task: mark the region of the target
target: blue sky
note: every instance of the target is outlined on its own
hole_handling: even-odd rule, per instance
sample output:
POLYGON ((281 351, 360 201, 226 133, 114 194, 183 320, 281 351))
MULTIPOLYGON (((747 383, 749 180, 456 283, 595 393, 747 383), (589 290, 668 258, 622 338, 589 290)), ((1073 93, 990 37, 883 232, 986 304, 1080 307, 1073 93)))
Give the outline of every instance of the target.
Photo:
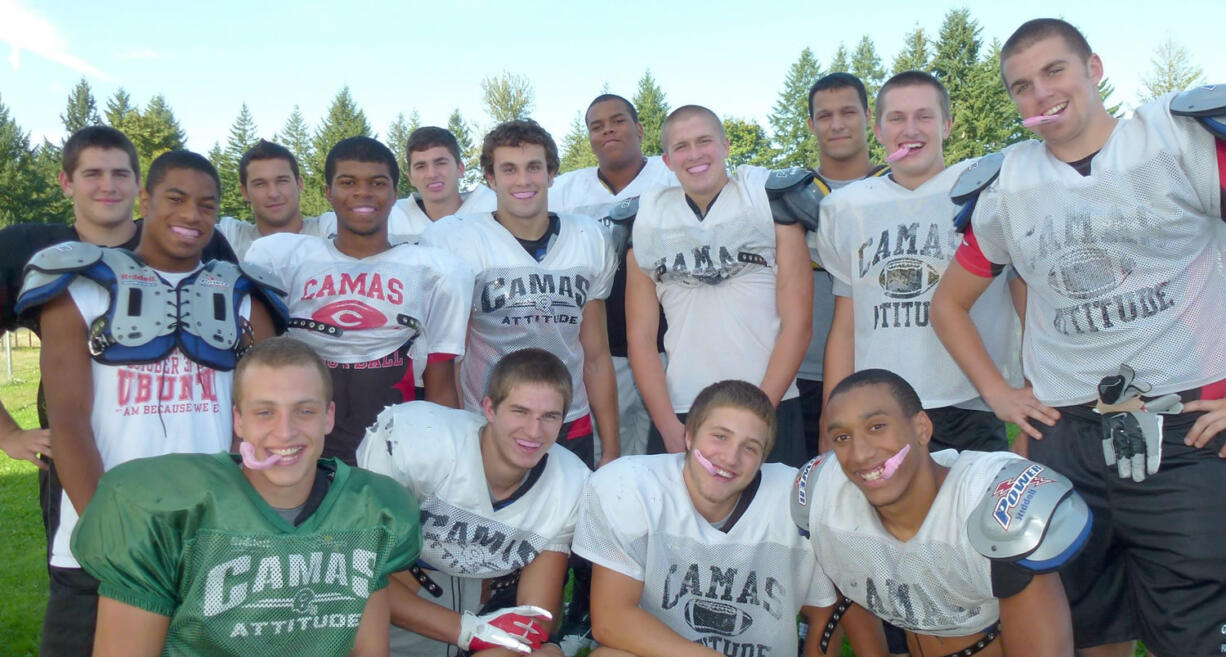
POLYGON ((505 70, 530 77, 537 93, 534 115, 560 142, 575 117, 607 82, 611 91, 631 97, 644 70, 650 69, 672 104, 705 103, 721 115, 756 119, 764 125, 789 67, 806 45, 825 65, 842 41, 851 49, 864 33, 872 37, 887 69, 907 33, 919 25, 934 38, 948 8, 967 6, 980 24, 984 41, 1003 40, 1023 21, 1037 16, 1060 16, 1081 27, 1103 60, 1118 101, 1133 106, 1155 47, 1169 37, 1184 45, 1209 82, 1226 82, 1226 58, 1220 34, 1226 15, 1224 0, 1153 3, 1031 0, 1023 3, 903 2, 661 2, 565 3, 532 0, 421 2, 272 2, 131 0, 116 2, 0 0, 0 99, 31 138, 63 138, 59 117, 69 90, 84 74, 100 104, 122 85, 141 106, 155 93, 164 93, 188 135, 189 147, 202 152, 224 138, 243 101, 248 103, 263 137, 279 131, 296 103, 314 126, 338 89, 347 84, 376 131, 383 134, 398 112, 418 111, 423 124, 443 124, 455 107, 482 130, 491 124, 481 105, 480 80, 505 70))

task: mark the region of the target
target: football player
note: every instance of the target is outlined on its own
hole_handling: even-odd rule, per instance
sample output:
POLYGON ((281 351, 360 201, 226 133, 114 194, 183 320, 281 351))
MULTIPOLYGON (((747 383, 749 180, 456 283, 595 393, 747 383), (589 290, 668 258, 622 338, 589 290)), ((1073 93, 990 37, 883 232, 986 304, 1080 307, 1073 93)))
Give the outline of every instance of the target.
POLYGON ((385 409, 359 448, 359 466, 394 477, 420 500, 424 538, 421 559, 412 572, 394 576, 392 588, 393 655, 448 657, 457 647, 474 652, 490 648, 558 656, 558 645, 542 646, 551 634, 552 620, 560 608, 579 496, 590 472, 578 457, 556 444, 573 393, 569 370, 557 357, 541 349, 523 349, 504 356, 491 370, 481 414, 449 409, 418 401, 385 409), (482 607, 483 581, 491 588, 491 600, 482 607))
MULTIPOLYGON (((835 308, 825 355, 824 383, 831 387, 856 370, 887 367, 915 383, 928 415, 936 427, 931 449, 1008 450, 1004 425, 979 398, 974 386, 957 368, 931 328, 929 306, 934 290, 960 239, 948 218, 956 211, 948 192, 969 162, 946 168, 942 146, 952 124, 948 94, 942 84, 928 73, 909 71, 891 77, 877 94, 874 131, 892 158, 890 174, 849 184, 822 200, 819 227, 809 240, 815 257, 834 278, 835 308)), ((987 348, 996 366, 1018 383, 1018 329, 1005 276, 1001 276, 976 304, 972 315, 984 334, 993 337, 987 348)))
POLYGON ((1163 656, 1219 653, 1226 624, 1226 550, 1226 511, 1219 489, 1226 472, 1221 428, 1226 409, 1221 381, 1226 377, 1226 334, 1217 328, 1226 322, 1226 272, 1222 257, 1222 173, 1226 156, 1220 118, 1226 111, 1220 85, 1179 96, 1166 95, 1138 107, 1129 120, 1108 114, 1097 88, 1104 65, 1075 27, 1058 19, 1035 19, 1020 26, 1001 48, 1001 77, 1024 122, 1042 140, 1019 143, 1001 155, 985 157, 954 189, 970 222, 963 242, 939 286, 932 307, 933 323, 942 341, 1000 418, 1017 424, 1029 439, 1029 456, 1066 474, 1096 513, 1088 549, 1061 575, 1071 603, 1077 647, 1085 655, 1131 655, 1131 640, 1142 637, 1148 649, 1163 656), (1011 386, 987 357, 982 342, 993 339, 968 320, 968 311, 1005 265, 1011 265, 1028 286, 1023 358, 1026 387, 1011 386))
POLYGON ((387 216, 394 201, 399 170, 393 153, 375 139, 355 136, 337 143, 326 158, 327 198, 338 214, 338 233, 334 239, 284 233, 261 238, 249 250, 247 260, 267 268, 289 293, 290 333, 310 344, 329 366, 337 403, 337 416, 323 452, 353 466, 358 444, 383 407, 415 398, 414 372, 421 370, 426 400, 448 406, 458 406, 454 359, 464 354, 467 317, 472 291, 472 273, 462 261, 443 251, 411 244, 390 245, 387 232, 387 216))
POLYGON ((235 373, 232 415, 242 454, 178 454, 134 461, 107 473, 80 521, 71 546, 85 569, 101 581, 95 657, 153 657, 157 655, 388 655, 388 575, 409 566, 419 553, 421 538, 416 500, 390 479, 320 456, 335 413, 329 371, 306 344, 286 336, 258 344, 240 362, 235 373))

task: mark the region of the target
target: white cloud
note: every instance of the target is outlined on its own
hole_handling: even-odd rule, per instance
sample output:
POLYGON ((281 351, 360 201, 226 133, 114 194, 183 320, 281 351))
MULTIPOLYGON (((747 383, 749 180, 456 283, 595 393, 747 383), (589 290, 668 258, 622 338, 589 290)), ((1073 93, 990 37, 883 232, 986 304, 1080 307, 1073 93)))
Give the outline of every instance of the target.
POLYGON ((19 69, 22 50, 27 51, 72 69, 80 73, 108 81, 112 78, 81 58, 69 52, 67 41, 51 22, 29 9, 20 5, 14 0, 0 0, 0 41, 8 44, 10 48, 9 62, 13 69, 19 69))
POLYGON ((124 52, 118 56, 123 59, 141 60, 148 59, 156 59, 160 56, 156 51, 147 48, 124 52))

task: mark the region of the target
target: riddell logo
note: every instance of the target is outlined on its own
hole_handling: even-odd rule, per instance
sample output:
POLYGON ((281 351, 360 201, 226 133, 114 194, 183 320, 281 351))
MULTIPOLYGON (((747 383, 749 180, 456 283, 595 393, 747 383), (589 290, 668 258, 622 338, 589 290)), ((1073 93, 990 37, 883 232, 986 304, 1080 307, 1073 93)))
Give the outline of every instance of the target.
POLYGON ((352 299, 344 299, 326 305, 314 312, 311 317, 315 321, 343 328, 347 330, 379 328, 387 324, 387 317, 378 310, 360 301, 352 299))

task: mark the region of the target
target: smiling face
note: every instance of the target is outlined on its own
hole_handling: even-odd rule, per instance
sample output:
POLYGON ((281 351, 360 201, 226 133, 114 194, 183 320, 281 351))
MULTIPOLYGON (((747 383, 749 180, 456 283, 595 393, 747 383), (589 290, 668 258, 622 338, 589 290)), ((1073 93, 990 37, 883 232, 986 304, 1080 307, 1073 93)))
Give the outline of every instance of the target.
POLYGON ((709 521, 715 522, 729 516, 742 491, 750 484, 759 471, 768 448, 768 425, 762 418, 747 409, 734 406, 715 406, 693 433, 686 432, 687 451, 683 468, 683 479, 696 509, 709 521))
POLYGON ((813 115, 807 119, 808 126, 818 140, 821 160, 847 161, 857 157, 867 149, 867 130, 869 117, 866 109, 861 103, 858 91, 853 87, 848 86, 818 91, 813 96, 813 115))
POLYGON ((326 399, 325 385, 318 369, 308 364, 272 366, 261 363, 254 363, 242 370, 241 399, 236 400, 233 410, 234 431, 237 436, 254 447, 256 460, 263 460, 274 454, 281 458, 266 470, 244 468, 244 474, 258 492, 274 507, 291 508, 304 502, 310 490, 317 462, 322 453, 325 435, 333 429, 335 405, 326 399))
POLYGON ((395 183, 388 165, 384 162, 365 162, 353 160, 337 160, 334 176, 326 190, 326 196, 337 215, 337 230, 361 236, 370 236, 386 232, 389 213, 396 199, 395 183))
POLYGON ((929 84, 910 84, 886 89, 879 101, 880 113, 873 130, 889 155, 902 148, 908 149, 905 155, 891 163, 892 174, 899 183, 912 189, 944 169, 943 150, 943 139, 948 136, 951 126, 950 118, 943 114, 940 91, 929 84))
POLYGON ((61 171, 59 178, 61 189, 72 201, 76 220, 104 228, 112 228, 126 221, 131 221, 134 201, 138 194, 139 180, 132 167, 129 155, 123 150, 116 148, 86 147, 80 151, 75 170, 70 174, 61 171))
POLYGON ((1104 143, 1113 123, 1103 106, 1097 87, 1103 76, 1102 63, 1096 54, 1084 59, 1060 36, 1054 35, 1035 42, 1009 56, 1002 64, 1003 76, 1009 92, 1023 119, 1041 116, 1053 118, 1032 128, 1062 160, 1076 159, 1101 148, 1102 143, 1085 143, 1100 140, 1104 143), (1073 153, 1066 158, 1061 151, 1073 153))
POLYGON ((212 236, 217 217, 219 193, 215 180, 204 172, 187 168, 167 169, 161 180, 150 192, 141 190, 140 202, 144 225, 137 253, 146 263, 157 269, 174 272, 191 271, 198 266, 203 249, 212 236))
POLYGON ((437 145, 426 149, 409 153, 408 172, 409 180, 426 202, 433 204, 459 200, 459 181, 465 170, 463 164, 456 161, 455 157, 446 146, 437 145))
POLYGON ((275 229, 284 227, 300 215, 299 199, 303 186, 303 181, 295 176, 288 160, 278 158, 250 160, 247 169, 247 183, 240 187, 243 198, 250 203, 257 226, 275 229))
POLYGON ((908 418, 886 384, 876 383, 855 386, 832 396, 823 415, 836 455, 845 474, 865 495, 873 506, 880 508, 894 504, 904 497, 927 455, 927 445, 932 434, 932 425, 926 413, 920 411, 908 418))
POLYGON ((687 195, 699 198, 711 198, 721 190, 728 180, 725 163, 730 151, 730 144, 720 125, 704 114, 693 114, 670 121, 666 133, 667 142, 663 156, 664 163, 674 172, 687 195))
POLYGON ((486 174, 486 183, 497 193, 497 208, 500 215, 526 220, 541 218, 547 215, 547 192, 555 176, 548 171, 545 147, 538 144, 525 143, 517 146, 499 146, 494 148, 492 156, 493 163, 492 172, 486 174))
POLYGON ((632 118, 629 108, 620 100, 612 99, 596 103, 589 108, 585 117, 592 151, 596 156, 601 169, 618 169, 640 161, 643 157, 641 146, 643 135, 643 126, 632 118))
POLYGON ((510 469, 526 471, 536 466, 556 441, 565 419, 566 400, 556 386, 544 383, 521 382, 512 386, 507 395, 496 407, 488 396, 483 401, 483 408, 488 424, 482 435, 482 453, 499 465, 499 470, 510 469))

